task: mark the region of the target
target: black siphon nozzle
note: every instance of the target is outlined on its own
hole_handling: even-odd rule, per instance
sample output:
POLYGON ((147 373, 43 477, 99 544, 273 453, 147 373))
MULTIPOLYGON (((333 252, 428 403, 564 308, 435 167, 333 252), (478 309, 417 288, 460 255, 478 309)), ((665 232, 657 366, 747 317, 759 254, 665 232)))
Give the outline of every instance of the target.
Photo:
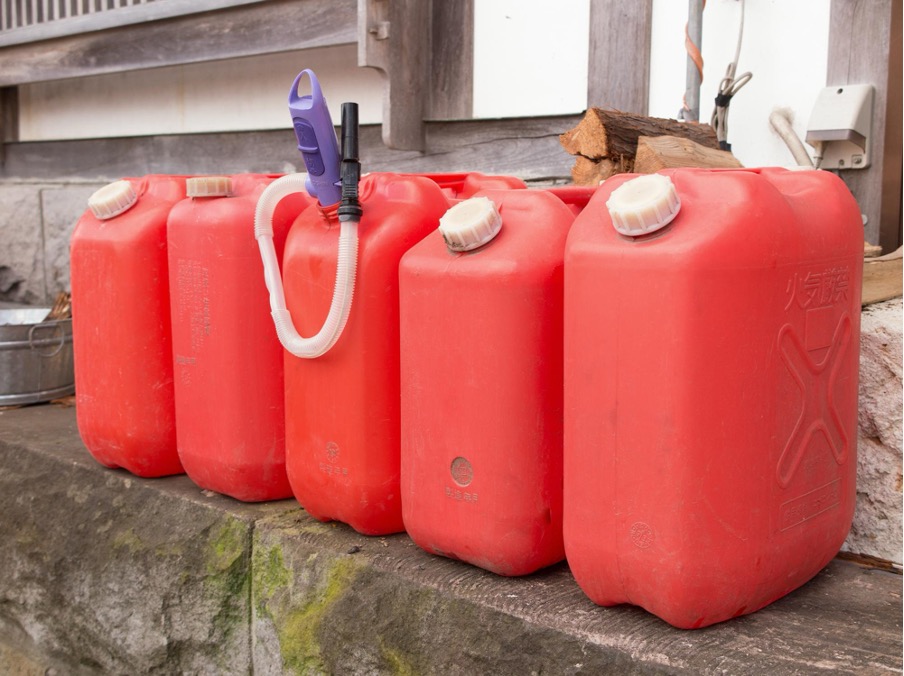
POLYGON ((350 102, 342 103, 341 110, 341 151, 343 160, 353 160, 357 161, 359 159, 358 150, 358 107, 357 103, 350 102))
POLYGON ((338 214, 340 220, 360 219, 362 212, 358 198, 358 184, 360 179, 361 167, 358 156, 359 143, 358 130, 358 104, 351 102, 342 103, 341 112, 341 154, 342 158, 340 167, 341 189, 341 198, 338 214))

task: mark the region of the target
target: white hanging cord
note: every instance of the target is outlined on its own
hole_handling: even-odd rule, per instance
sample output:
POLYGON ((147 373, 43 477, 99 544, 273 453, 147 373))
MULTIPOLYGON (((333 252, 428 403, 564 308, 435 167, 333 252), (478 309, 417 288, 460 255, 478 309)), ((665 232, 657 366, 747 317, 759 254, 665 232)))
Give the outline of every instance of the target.
POLYGON ((720 146, 723 150, 730 150, 730 145, 727 141, 728 131, 728 116, 730 102, 734 95, 749 82, 753 75, 748 71, 736 77, 736 72, 742 44, 745 10, 745 0, 741 0, 741 16, 736 50, 734 59, 728 66, 725 75, 720 83, 711 120, 711 125, 715 130, 720 146))

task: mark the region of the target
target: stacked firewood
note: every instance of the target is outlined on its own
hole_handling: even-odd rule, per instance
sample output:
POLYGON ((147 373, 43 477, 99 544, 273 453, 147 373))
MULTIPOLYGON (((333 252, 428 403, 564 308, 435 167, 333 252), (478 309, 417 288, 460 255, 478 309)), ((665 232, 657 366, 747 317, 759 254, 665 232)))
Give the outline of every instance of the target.
POLYGON ((741 163, 728 151, 720 150, 715 131, 710 125, 649 117, 599 108, 590 108, 578 125, 560 136, 560 141, 565 150, 577 158, 571 172, 574 183, 580 185, 594 185, 614 174, 627 172, 652 173, 661 169, 676 167, 742 167, 741 163))

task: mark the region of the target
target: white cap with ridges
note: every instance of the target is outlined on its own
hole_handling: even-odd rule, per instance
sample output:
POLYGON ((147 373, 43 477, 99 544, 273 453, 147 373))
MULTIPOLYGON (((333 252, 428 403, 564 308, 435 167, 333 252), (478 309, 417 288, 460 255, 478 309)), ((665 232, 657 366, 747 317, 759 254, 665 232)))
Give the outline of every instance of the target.
POLYGON ((200 176, 186 179, 186 195, 191 198, 208 197, 219 197, 230 196, 232 193, 232 187, 231 178, 227 176, 200 176))
POLYGON ((110 219, 128 210, 137 202, 138 196, 132 184, 127 180, 118 180, 99 189, 88 198, 88 206, 96 218, 103 220, 110 219))
POLYGON ((478 197, 465 200, 453 206, 440 218, 439 229, 449 249, 458 252, 469 251, 484 245, 493 239, 500 231, 502 224, 501 216, 494 202, 486 197, 478 197))
POLYGON ((649 174, 629 180, 614 190, 606 203, 614 228, 621 234, 634 237, 648 234, 657 231, 670 223, 678 214, 681 204, 676 190, 670 178, 659 174, 649 174))

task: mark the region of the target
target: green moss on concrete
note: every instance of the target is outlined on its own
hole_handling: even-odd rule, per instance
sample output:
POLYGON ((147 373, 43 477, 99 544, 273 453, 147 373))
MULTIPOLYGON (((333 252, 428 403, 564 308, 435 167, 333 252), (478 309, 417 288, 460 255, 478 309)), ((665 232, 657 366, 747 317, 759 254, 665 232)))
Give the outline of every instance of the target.
POLYGON ((184 548, 181 542, 176 543, 165 543, 157 546, 154 551, 155 555, 162 558, 167 557, 180 557, 184 556, 184 548))
POLYGON ((126 548, 131 553, 135 553, 143 550, 146 546, 141 539, 134 533, 133 529, 130 528, 125 530, 117 532, 112 541, 113 549, 119 549, 126 548))
POLYGON ((209 596, 213 597, 226 608, 234 606, 242 609, 242 612, 228 612, 226 619, 242 620, 247 613, 243 611, 248 599, 250 576, 248 550, 250 546, 249 527, 241 521, 229 518, 215 528, 211 533, 205 553, 205 567, 206 573, 204 584, 209 596))
POLYGON ((381 656, 389 666, 390 672, 396 676, 415 676, 417 673, 407 656, 399 650, 394 649, 388 646, 381 640, 380 647, 381 656))
MULTIPOLYGON (((249 565, 250 529, 248 525, 236 519, 228 518, 211 531, 204 554, 205 575, 203 585, 205 596, 216 604, 217 611, 212 619, 213 629, 225 643, 238 631, 247 631, 250 625, 249 595, 251 570, 249 565)), ((218 665, 225 669, 229 664, 218 665)))
POLYGON ((322 624, 331 606, 344 595, 358 574, 359 565, 352 558, 339 558, 331 565, 327 573, 325 585, 311 593, 301 607, 289 609, 283 616, 274 618, 284 666, 290 673, 299 674, 325 673, 326 669, 322 659, 319 635, 322 624))
POLYGON ((302 533, 319 535, 331 533, 335 526, 320 522, 316 522, 314 523, 310 523, 300 527, 298 530, 302 533))
POLYGON ((254 594, 262 611, 267 612, 267 602, 275 596, 278 591, 286 589, 292 580, 292 572, 285 566, 281 548, 277 546, 268 548, 255 546, 252 557, 252 574, 254 594))
POLYGON ((208 575, 214 575, 220 572, 228 570, 233 567, 237 559, 243 557, 249 546, 249 529, 248 525, 236 519, 228 518, 211 533, 206 560, 208 575))

